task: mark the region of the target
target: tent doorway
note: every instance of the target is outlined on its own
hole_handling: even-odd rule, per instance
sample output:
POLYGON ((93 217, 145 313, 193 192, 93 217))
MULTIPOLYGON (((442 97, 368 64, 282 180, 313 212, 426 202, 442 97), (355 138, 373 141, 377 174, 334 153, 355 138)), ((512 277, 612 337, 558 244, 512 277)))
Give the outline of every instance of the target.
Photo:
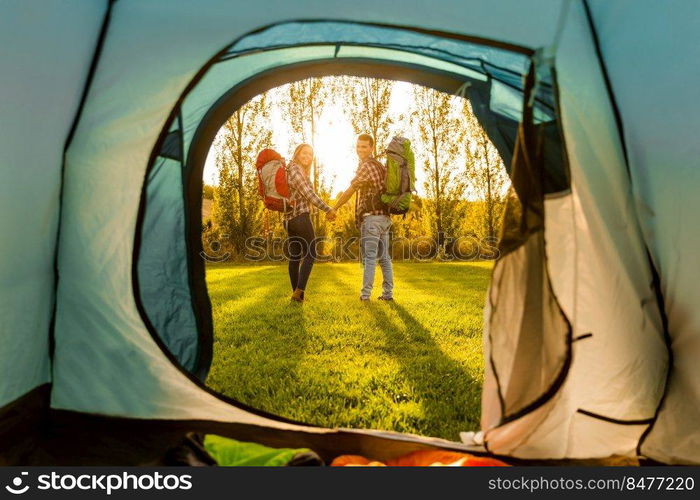
MULTIPOLYGON (((153 335, 182 369, 202 380, 206 377, 212 358, 213 335, 210 297, 206 289, 201 229, 202 177, 209 148, 220 128, 233 113, 257 95, 278 86, 306 78, 332 75, 387 79, 418 84, 440 91, 469 97, 474 116, 502 158, 511 175, 513 165, 521 161, 523 165, 511 197, 507 252, 514 251, 542 227, 541 203, 543 194, 566 193, 569 185, 568 170, 556 113, 556 91, 554 74, 546 66, 536 70, 525 50, 511 50, 466 40, 450 41, 452 50, 427 48, 424 44, 389 43, 385 49, 373 42, 324 44, 314 42, 299 46, 297 40, 288 45, 275 44, 265 51, 245 39, 218 55, 215 63, 189 91, 175 109, 154 153, 146 191, 146 206, 157 206, 156 191, 159 185, 180 183, 184 197, 171 190, 185 214, 185 223, 173 221, 176 229, 187 234, 186 243, 179 251, 186 255, 190 297, 180 296, 168 306, 176 309, 180 321, 198 326, 198 337, 182 338, 177 322, 164 323, 172 314, 158 316, 162 309, 161 282, 150 280, 150 290, 138 290, 144 315, 153 335), (527 130, 518 138, 519 124, 527 121, 527 130), (240 65, 245 64, 250 75, 242 79, 240 65), (528 161, 539 158, 537 165, 528 165, 528 161), (455 55, 455 49, 464 50, 465 54, 455 55), (300 59, 290 63, 290 55, 300 59), (149 197, 150 186, 155 196, 149 197)), ((546 283, 547 271, 540 266, 539 274, 534 277, 535 288, 521 287, 513 292, 522 295, 535 294, 534 303, 547 302, 549 307, 540 318, 545 329, 552 329, 547 359, 541 362, 538 349, 523 352, 525 365, 542 370, 535 378, 539 382, 513 399, 509 409, 504 388, 498 390, 503 416, 526 414, 550 400, 560 387, 568 368, 570 339, 569 330, 550 288, 546 283)), ((150 218, 147 211, 142 221, 142 243, 139 256, 139 282, 144 283, 154 260, 160 262, 155 226, 165 212, 160 210, 160 218, 150 218), (147 245, 146 234, 156 244, 147 245)), ((533 259, 542 263, 542 246, 532 245, 522 251, 533 255, 517 256, 516 262, 533 259)), ((489 365, 503 364, 507 380, 513 376, 511 353, 500 359, 489 359, 489 365)), ((521 321, 521 312, 495 321, 516 324, 521 321)), ((285 26, 271 27, 268 35, 286 37, 285 26)), ((510 272, 525 277, 528 271, 517 264, 510 272)), ((231 403, 259 412, 235 398, 231 403)), ((435 37, 425 33, 408 33, 409 37, 435 37)), ((520 340, 505 349, 512 353, 520 340)), ((518 282, 518 278, 511 276, 508 283, 518 282)), ((476 418, 472 417, 471 427, 475 427, 476 418)), ((417 428, 400 428, 416 432, 417 428)))
POLYGON ((459 440, 459 432, 478 428, 483 374, 482 335, 483 311, 509 180, 501 159, 464 98, 405 82, 343 76, 330 76, 296 81, 267 91, 237 109, 222 126, 209 153, 203 177, 213 192, 212 208, 204 222, 203 243, 214 323, 214 355, 207 385, 245 404, 300 421, 328 427, 376 428, 459 440), (416 169, 415 191, 408 214, 393 216, 388 242, 392 263, 393 303, 377 299, 383 295, 382 268, 378 266, 370 302, 359 301, 363 272, 360 262, 360 233, 351 201, 332 222, 316 211, 309 217, 315 230, 317 259, 310 277, 303 306, 291 303, 285 243, 289 242, 282 215, 261 208, 254 164, 258 150, 272 146, 290 160, 298 142, 312 142, 317 156, 309 167, 309 185, 331 206, 352 181, 359 162, 354 148, 357 135, 365 130, 377 138, 377 151, 381 154, 395 135, 410 138, 416 169))

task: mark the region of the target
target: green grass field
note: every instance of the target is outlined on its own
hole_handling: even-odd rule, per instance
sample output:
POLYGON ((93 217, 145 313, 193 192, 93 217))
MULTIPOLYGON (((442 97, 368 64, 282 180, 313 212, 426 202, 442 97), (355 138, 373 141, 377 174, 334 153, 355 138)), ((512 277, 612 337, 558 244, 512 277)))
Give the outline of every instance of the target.
MULTIPOLYGON (((358 263, 316 264, 310 280, 304 304, 291 303, 286 266, 218 264, 208 266, 207 277, 215 325, 214 359, 207 383, 214 389, 248 405, 289 418, 323 426, 384 429, 458 440, 459 431, 478 429, 483 371, 482 339, 483 307, 492 264, 488 263, 395 263, 395 302, 359 302, 361 268, 358 263)), ((381 274, 378 269, 375 296, 381 285, 381 274)))

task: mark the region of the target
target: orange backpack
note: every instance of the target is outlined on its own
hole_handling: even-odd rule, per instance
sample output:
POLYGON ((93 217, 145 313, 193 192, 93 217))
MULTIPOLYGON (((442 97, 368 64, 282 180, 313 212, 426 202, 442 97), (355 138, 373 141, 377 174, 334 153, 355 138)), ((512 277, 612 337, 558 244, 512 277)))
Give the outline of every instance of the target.
POLYGON ((263 149, 258 155, 256 162, 256 166, 258 177, 258 191, 267 209, 282 212, 289 210, 293 205, 290 199, 290 190, 287 180, 285 160, 280 154, 271 149, 263 149))

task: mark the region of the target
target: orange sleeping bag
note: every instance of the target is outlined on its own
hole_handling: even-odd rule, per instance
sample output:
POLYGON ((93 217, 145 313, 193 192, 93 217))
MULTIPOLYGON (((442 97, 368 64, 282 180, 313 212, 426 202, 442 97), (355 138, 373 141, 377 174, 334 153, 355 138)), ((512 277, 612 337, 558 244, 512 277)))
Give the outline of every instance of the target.
POLYGON ((334 459, 330 466, 508 466, 508 464, 496 459, 488 457, 481 457, 463 453, 435 450, 422 450, 409 453, 400 457, 383 462, 370 460, 368 458, 356 455, 342 455, 334 459))

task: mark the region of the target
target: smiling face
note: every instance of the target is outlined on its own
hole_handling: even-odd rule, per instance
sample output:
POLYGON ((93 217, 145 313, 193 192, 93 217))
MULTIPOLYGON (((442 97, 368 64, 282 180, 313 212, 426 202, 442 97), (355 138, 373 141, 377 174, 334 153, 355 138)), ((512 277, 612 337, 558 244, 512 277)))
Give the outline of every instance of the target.
POLYGON ((370 141, 361 139, 358 139, 356 145, 356 151, 360 161, 363 161, 371 155, 373 149, 370 141))
POLYGON ((296 157, 296 159, 300 165, 306 169, 310 167, 313 160, 314 153, 312 148, 309 146, 304 146, 299 152, 296 157))

